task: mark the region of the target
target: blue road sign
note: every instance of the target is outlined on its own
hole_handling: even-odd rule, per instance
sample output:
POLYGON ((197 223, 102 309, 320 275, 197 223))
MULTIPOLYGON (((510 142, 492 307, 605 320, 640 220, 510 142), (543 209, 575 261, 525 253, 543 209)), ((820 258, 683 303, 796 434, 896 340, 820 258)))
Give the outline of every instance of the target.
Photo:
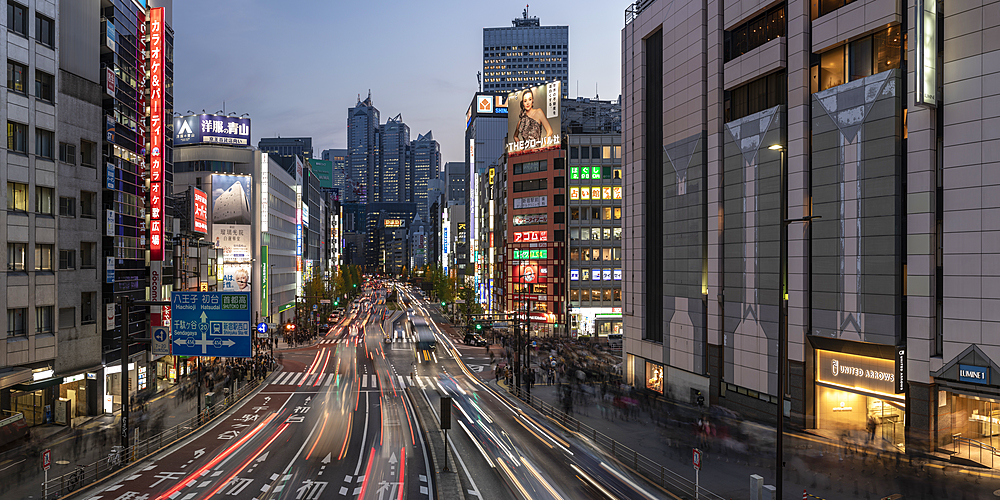
POLYGON ((260 333, 267 333, 268 331, 268 325, 266 322, 262 322, 257 324, 257 331, 260 333))
POLYGON ((251 300, 249 292, 172 292, 171 311, 172 348, 174 355, 190 356, 251 357, 251 300))

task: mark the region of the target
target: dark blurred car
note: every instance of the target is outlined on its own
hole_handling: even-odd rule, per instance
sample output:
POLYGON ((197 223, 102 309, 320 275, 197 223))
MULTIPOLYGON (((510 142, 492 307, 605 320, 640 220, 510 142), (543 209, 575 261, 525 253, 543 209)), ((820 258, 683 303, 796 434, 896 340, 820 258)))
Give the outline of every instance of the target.
POLYGON ((482 336, 469 334, 465 338, 465 342, 467 345, 478 346, 486 346, 490 343, 484 338, 482 336))

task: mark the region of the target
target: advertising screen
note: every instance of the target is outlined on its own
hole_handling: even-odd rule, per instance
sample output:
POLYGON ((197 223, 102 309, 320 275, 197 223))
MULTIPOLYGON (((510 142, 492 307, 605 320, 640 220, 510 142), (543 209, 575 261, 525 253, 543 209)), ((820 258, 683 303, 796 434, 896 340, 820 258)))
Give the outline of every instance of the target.
POLYGON ((514 278, 516 283, 524 283, 528 284, 539 283, 545 283, 547 280, 547 272, 548 268, 544 265, 540 265, 535 262, 527 261, 518 264, 514 266, 515 274, 514 278))
POLYGON ((509 157, 541 150, 559 148, 561 139, 561 121, 560 117, 561 95, 561 82, 555 81, 509 94, 507 102, 508 116, 508 141, 506 147, 509 157))
POLYGON ((222 291, 252 292, 251 283, 252 270, 250 262, 237 263, 227 262, 223 264, 223 270, 222 291))
POLYGON ((243 118, 223 115, 205 114, 174 117, 174 146, 207 143, 240 146, 248 146, 250 142, 250 118, 243 118))
POLYGON ((225 175, 212 175, 212 238, 216 247, 224 249, 224 260, 229 261, 249 260, 251 256, 251 243, 252 239, 250 202, 251 192, 251 177, 247 176, 225 175))

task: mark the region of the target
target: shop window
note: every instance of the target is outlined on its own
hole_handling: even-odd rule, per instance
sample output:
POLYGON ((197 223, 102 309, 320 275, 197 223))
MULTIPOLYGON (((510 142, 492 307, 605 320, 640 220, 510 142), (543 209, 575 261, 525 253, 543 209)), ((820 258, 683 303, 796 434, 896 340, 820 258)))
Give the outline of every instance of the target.
POLYGON ((54 246, 50 244, 35 244, 35 258, 34 267, 35 271, 53 271, 53 260, 54 246))
POLYGON ((647 361, 645 364, 645 372, 646 388, 663 394, 663 366, 647 361))
POLYGON ((619 207, 615 207, 613 212, 614 214, 614 220, 620 220, 622 215, 622 209, 619 207))
POLYGON ((96 323, 96 292, 83 292, 81 295, 81 324, 91 324, 96 323))
POLYGON ((17 308, 13 309, 8 309, 7 316, 7 336, 26 336, 26 308, 17 308))
POLYGON ((25 184, 13 182, 7 182, 7 209, 10 210, 25 212, 27 211, 28 198, 27 193, 27 185, 25 184))
POLYGON ((47 334, 53 332, 53 306, 41 306, 36 308, 36 327, 35 334, 47 334))
POLYGON ((590 290, 591 300, 594 301, 600 301, 601 299, 601 290, 597 289, 592 289, 590 290))
POLYGON ((580 291, 576 289, 571 289, 570 292, 570 297, 571 301, 579 301, 580 299, 580 291))
POLYGON ((786 87, 786 75, 784 71, 780 71, 758 78, 724 93, 724 101, 725 121, 730 122, 749 115, 786 103, 787 92, 786 87))
POLYGON ((7 245, 7 271, 21 272, 25 271, 26 259, 26 253, 27 243, 21 243, 9 242, 7 245))
POLYGON ((580 250, 577 248, 574 248, 570 249, 570 260, 572 261, 576 261, 580 260, 580 250))
POLYGON ((54 193, 54 189, 49 187, 36 186, 36 198, 35 209, 36 213, 50 215, 54 214, 54 199, 53 201, 54 193))
POLYGON ((612 215, 613 211, 612 207, 604 207, 603 210, 603 220, 612 220, 612 215))
POLYGON ((621 180, 622 178, 622 169, 617 167, 616 167, 614 168, 613 169, 613 180, 621 180))
POLYGON ((621 295, 621 288, 614 288, 613 291, 613 300, 619 302, 622 300, 621 295))
POLYGON ((724 61, 728 62, 768 42, 785 34, 785 7, 783 4, 775 7, 730 30, 724 31, 724 61))
POLYGON ((609 287, 609 289, 603 289, 602 293, 604 302, 605 301, 611 301, 612 299, 612 291, 609 287))
POLYGON ((66 308, 59 308, 59 328, 62 329, 68 328, 72 328, 76 326, 75 322, 76 318, 76 311, 74 307, 70 307, 66 308))

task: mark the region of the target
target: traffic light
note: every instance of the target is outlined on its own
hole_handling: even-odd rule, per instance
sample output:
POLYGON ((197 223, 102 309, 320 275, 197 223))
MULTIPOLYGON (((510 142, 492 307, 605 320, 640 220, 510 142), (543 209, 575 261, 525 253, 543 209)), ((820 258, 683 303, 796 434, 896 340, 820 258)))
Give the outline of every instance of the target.
POLYGON ((475 322, 475 329, 477 332, 481 332, 483 330, 483 326, 482 323, 477 322, 476 324, 475 322))
POLYGON ((446 303, 447 302, 443 301, 442 300, 441 305, 442 308, 446 307, 446 303))

